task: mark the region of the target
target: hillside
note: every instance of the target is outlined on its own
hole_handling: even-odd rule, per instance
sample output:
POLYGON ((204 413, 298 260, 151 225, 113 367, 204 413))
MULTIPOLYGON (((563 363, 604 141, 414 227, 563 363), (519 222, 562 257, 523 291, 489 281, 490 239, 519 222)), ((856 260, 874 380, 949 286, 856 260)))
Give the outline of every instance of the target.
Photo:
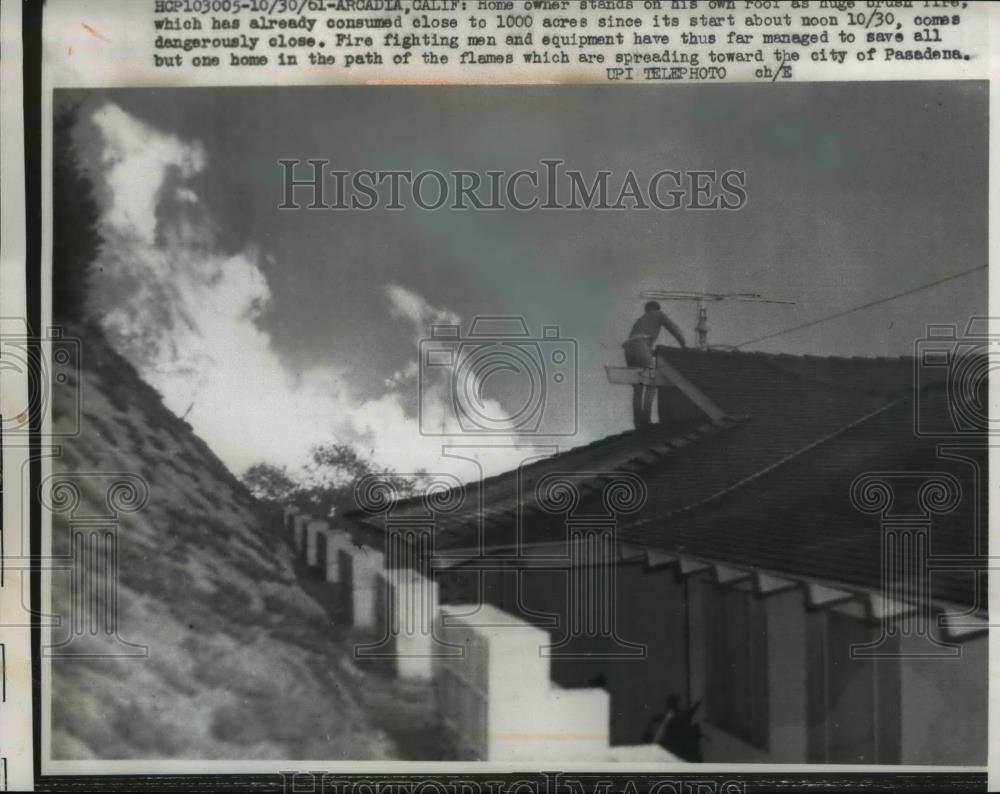
MULTIPOLYGON (((81 372, 56 389, 52 408, 56 432, 73 427, 74 389, 82 391, 82 434, 66 442, 53 464, 56 475, 77 485, 83 497, 73 517, 108 514, 106 492, 118 472, 140 475, 149 487, 149 502, 135 514, 123 516, 119 529, 119 584, 117 593, 120 638, 149 647, 148 659, 115 657, 124 647, 97 633, 86 633, 70 647, 91 654, 84 658, 58 658, 53 661, 52 758, 57 759, 187 758, 192 759, 378 759, 398 756, 394 740, 366 714, 346 635, 338 634, 334 617, 299 585, 292 554, 276 520, 263 519, 260 507, 186 423, 166 410, 158 396, 94 329, 68 327, 64 334, 82 339, 81 372)), ((66 570, 53 576, 53 612, 70 616, 70 576, 66 570)), ((52 531, 55 554, 69 554, 67 520, 57 516, 52 531)), ((55 642, 66 636, 62 627, 54 632, 55 642)))

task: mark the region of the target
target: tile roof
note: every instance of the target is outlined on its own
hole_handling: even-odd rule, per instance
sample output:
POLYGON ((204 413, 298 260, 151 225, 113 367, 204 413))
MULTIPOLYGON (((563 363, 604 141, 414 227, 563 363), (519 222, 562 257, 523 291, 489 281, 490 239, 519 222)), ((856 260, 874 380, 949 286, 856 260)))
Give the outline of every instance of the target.
MULTIPOLYGON (((886 517, 924 514, 918 488, 932 476, 954 483, 958 499, 942 514, 928 513, 931 564, 930 587, 934 599, 986 609, 986 573, 976 574, 975 567, 983 565, 986 546, 986 444, 969 444, 941 456, 934 443, 913 435, 913 401, 905 397, 872 416, 778 464, 752 480, 673 512, 648 510, 621 523, 620 540, 647 547, 662 548, 720 562, 737 563, 784 574, 878 590, 882 584, 883 514, 862 511, 858 498, 852 498, 852 486, 860 475, 870 474, 890 484, 894 499, 886 517)), ((945 411, 946 391, 934 388, 923 397, 945 411)))
MULTIPOLYGON (((934 554, 965 554, 976 536, 968 523, 979 506, 972 495, 974 474, 968 465, 940 460, 934 442, 914 436, 914 358, 849 358, 670 349, 667 360, 729 415, 718 423, 694 420, 688 408, 677 411, 678 422, 617 434, 464 487, 462 507, 436 522, 437 549, 504 546, 565 538, 565 517, 540 508, 535 490, 546 478, 565 473, 582 491, 579 513, 600 513, 600 479, 614 472, 634 474, 646 485, 645 506, 618 520, 620 539, 666 550, 683 550, 720 562, 737 562, 771 570, 872 587, 879 586, 881 536, 877 517, 858 512, 850 502, 850 486, 856 475, 871 471, 952 469, 966 491, 961 506, 934 528, 934 554)), ((931 579, 936 597, 971 604, 979 591, 970 575, 940 572, 931 579)), ((921 372, 921 409, 948 413, 943 376, 921 372)), ((396 503, 392 516, 416 516, 423 511, 420 499, 396 503)))

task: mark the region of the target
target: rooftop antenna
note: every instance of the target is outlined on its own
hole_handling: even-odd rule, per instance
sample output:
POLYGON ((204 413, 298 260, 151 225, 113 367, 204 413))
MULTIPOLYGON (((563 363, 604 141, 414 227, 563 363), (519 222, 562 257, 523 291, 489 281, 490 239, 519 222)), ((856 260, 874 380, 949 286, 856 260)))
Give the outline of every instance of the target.
POLYGON ((767 298, 757 293, 715 293, 688 291, 678 291, 650 289, 640 291, 640 297, 646 299, 668 301, 694 301, 697 305, 697 322, 695 327, 698 347, 705 350, 708 346, 708 334, 709 328, 707 303, 726 301, 794 305, 795 301, 767 298))

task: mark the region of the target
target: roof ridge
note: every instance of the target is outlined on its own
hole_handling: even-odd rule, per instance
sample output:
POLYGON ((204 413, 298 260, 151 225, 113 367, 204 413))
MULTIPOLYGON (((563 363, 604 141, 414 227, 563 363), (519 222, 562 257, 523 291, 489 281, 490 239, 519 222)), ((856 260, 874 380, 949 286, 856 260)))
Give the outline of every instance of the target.
MULTIPOLYGON (((837 354, 828 355, 809 353, 774 352, 758 350, 746 350, 720 346, 701 349, 686 348, 687 354, 696 353, 723 354, 777 358, 808 359, 818 359, 828 361, 878 363, 912 361, 917 360, 915 355, 860 356, 856 355, 850 356, 837 354)), ((680 350, 674 347, 671 352, 680 350)))
MULTIPOLYGON (((661 432, 656 433, 658 437, 655 445, 648 444, 617 466, 612 471, 628 471, 624 467, 631 465, 638 459, 651 453, 665 455, 686 447, 745 421, 749 417, 739 414, 734 416, 727 414, 717 421, 710 420, 686 429, 682 432, 667 433, 661 432)), ((510 476, 517 471, 524 472, 545 462, 564 457, 630 435, 648 434, 651 427, 655 433, 658 425, 652 425, 646 428, 630 430, 604 437, 580 446, 570 448, 563 452, 538 458, 527 464, 475 481, 471 481, 449 489, 447 493, 461 491, 465 494, 472 485, 478 485, 482 490, 486 485, 510 476)), ((407 507, 419 503, 424 498, 421 494, 395 501, 392 507, 407 507)), ((359 508, 345 512, 345 516, 355 516, 365 512, 359 508)))
MULTIPOLYGON (((481 487, 496 482, 518 470, 523 472, 535 468, 552 459, 564 457, 610 443, 615 440, 638 432, 634 429, 602 437, 578 446, 571 447, 563 451, 539 456, 513 469, 506 470, 474 481, 467 482, 449 490, 448 493, 466 489, 473 484, 477 484, 481 487)), ((396 506, 406 505, 419 502, 423 497, 418 494, 395 502, 396 506)), ((350 511, 349 515, 359 511, 350 511)))

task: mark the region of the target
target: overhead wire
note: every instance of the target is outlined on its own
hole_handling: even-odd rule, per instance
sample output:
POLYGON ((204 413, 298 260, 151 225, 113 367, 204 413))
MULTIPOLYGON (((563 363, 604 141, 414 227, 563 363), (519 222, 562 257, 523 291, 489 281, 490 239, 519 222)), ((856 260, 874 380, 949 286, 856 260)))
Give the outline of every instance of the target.
POLYGON ((737 349, 808 328, 847 316, 857 312, 903 298, 954 280, 958 279, 987 268, 987 265, 982 265, 952 274, 893 295, 888 296, 864 303, 859 305, 774 332, 750 339, 735 345, 725 346, 733 349, 737 349))

